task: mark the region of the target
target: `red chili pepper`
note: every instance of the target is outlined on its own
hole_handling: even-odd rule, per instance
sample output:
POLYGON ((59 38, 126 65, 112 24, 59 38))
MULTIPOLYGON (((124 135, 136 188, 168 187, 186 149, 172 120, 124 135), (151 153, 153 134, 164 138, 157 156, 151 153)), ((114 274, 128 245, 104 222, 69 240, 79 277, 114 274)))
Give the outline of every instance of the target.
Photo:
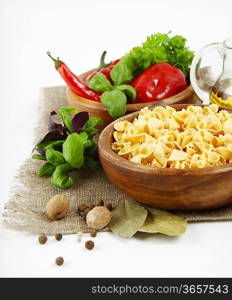
POLYGON ((120 59, 115 60, 112 62, 108 64, 104 62, 105 58, 106 52, 105 50, 102 55, 100 60, 100 64, 96 71, 88 75, 85 79, 86 83, 87 82, 93 77, 97 74, 100 73, 104 75, 105 75, 106 78, 111 81, 110 73, 112 69, 120 60, 120 59))
POLYGON ((100 102, 100 94, 102 93, 96 92, 94 91, 87 86, 86 83, 77 76, 69 69, 67 65, 58 58, 56 59, 51 56, 50 52, 47 52, 48 56, 54 61, 56 70, 58 71, 66 83, 70 88, 73 92, 82 97, 92 100, 100 102))
POLYGON ((153 65, 138 76, 130 83, 135 89, 137 93, 137 96, 134 102, 143 102, 143 103, 155 101, 159 101, 165 98, 170 97, 180 92, 187 87, 185 76, 181 70, 167 63, 159 63, 153 65))

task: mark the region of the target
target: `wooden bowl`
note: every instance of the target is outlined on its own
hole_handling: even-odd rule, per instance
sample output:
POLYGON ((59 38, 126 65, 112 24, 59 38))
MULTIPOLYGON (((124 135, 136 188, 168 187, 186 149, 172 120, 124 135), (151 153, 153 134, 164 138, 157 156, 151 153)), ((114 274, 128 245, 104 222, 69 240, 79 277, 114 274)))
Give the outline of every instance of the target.
MULTIPOLYGON (((97 102, 81 97, 74 93, 71 89, 67 88, 66 92, 67 100, 69 106, 77 107, 78 111, 88 111, 90 117, 96 116, 101 118, 103 120, 103 124, 102 128, 103 128, 114 120, 112 118, 109 114, 107 110, 101 103, 97 102)), ((198 98, 194 94, 193 88, 190 84, 186 89, 179 93, 173 96, 160 101, 156 101, 148 103, 144 103, 128 104, 126 114, 128 114, 140 110, 146 106, 161 105, 169 105, 179 103, 192 103, 194 104, 201 103, 198 98)), ((81 78, 84 79, 91 73, 95 70, 94 69, 80 75, 81 78)))
MULTIPOLYGON (((136 164, 121 157, 112 150, 111 146, 113 139, 114 123, 120 120, 125 120, 132 121, 140 112, 136 112, 125 116, 109 124, 101 133, 98 144, 100 160, 106 174, 111 181, 116 186, 126 194, 132 198, 143 203, 163 209, 179 211, 193 211, 211 209, 232 203, 232 163, 214 167, 209 167, 194 169, 184 169, 162 168, 150 167, 136 164)), ((183 104, 179 105, 170 105, 179 111, 189 105, 183 104)), ((232 109, 224 107, 220 109, 226 110, 232 113, 232 109)))

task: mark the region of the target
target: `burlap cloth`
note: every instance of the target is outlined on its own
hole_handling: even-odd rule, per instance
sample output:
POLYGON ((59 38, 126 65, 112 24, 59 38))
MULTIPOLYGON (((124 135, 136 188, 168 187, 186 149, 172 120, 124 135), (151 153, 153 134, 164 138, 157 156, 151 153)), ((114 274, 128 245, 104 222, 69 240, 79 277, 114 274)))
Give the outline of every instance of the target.
MULTIPOLYGON (((62 190, 51 185, 49 178, 41 178, 36 175, 36 170, 43 162, 28 158, 19 169, 14 179, 9 202, 6 204, 2 220, 5 226, 15 230, 49 234, 54 234, 58 233, 68 234, 75 233, 81 230, 85 233, 89 231, 84 221, 76 213, 77 206, 81 203, 96 203, 102 199, 105 203, 110 202, 115 206, 120 200, 127 197, 119 190, 111 184, 101 169, 94 172, 84 171, 78 171, 75 175, 75 183, 70 189, 62 190), (70 208, 66 218, 58 221, 52 221, 48 219, 45 213, 45 206, 50 197, 58 193, 65 193, 71 198, 70 208)), ((38 123, 35 132, 35 140, 37 140, 45 134, 47 130, 47 120, 50 111, 55 110, 62 106, 66 106, 65 87, 51 87, 42 89, 39 106, 39 114, 38 123)), ((184 217, 189 221, 204 221, 227 220, 232 219, 232 205, 210 211, 186 213, 177 213, 184 217)), ((107 231, 110 229, 106 228, 102 231, 107 231)))

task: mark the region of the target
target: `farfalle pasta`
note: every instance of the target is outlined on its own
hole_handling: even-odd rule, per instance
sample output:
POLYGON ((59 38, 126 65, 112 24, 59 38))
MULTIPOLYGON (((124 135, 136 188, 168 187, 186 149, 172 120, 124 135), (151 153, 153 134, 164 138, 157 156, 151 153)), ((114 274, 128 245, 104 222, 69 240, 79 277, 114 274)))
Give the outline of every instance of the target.
POLYGON ((224 110, 218 111, 218 106, 215 104, 203 107, 197 106, 189 106, 185 109, 178 111, 171 107, 166 107, 158 106, 151 110, 146 107, 140 111, 138 117, 131 122, 125 121, 118 121, 114 127, 115 130, 113 135, 115 140, 112 144, 112 149, 119 155, 137 164, 141 164, 153 167, 166 168, 175 168, 179 169, 208 167, 213 166, 217 166, 232 162, 232 114, 224 110))

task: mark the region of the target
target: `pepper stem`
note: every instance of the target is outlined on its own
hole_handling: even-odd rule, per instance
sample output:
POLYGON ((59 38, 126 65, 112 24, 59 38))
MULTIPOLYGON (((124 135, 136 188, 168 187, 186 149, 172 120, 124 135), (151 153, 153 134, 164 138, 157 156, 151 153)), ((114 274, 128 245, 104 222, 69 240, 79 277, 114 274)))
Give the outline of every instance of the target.
POLYGON ((108 52, 104 51, 101 56, 100 61, 100 63, 97 69, 97 71, 99 71, 104 68, 105 68, 111 64, 113 62, 107 63, 109 64, 105 63, 105 57, 107 53, 108 52))
POLYGON ((47 55, 54 61, 56 70, 58 67, 59 69, 59 67, 62 62, 59 58, 58 56, 55 60, 54 56, 53 58, 50 52, 48 51, 47 50, 47 55))

